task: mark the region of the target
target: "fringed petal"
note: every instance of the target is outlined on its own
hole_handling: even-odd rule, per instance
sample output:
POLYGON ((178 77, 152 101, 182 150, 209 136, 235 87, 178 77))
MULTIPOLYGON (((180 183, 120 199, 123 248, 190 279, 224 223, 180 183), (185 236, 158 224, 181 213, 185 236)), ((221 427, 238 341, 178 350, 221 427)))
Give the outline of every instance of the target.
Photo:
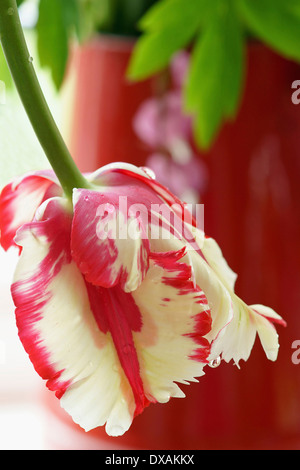
POLYGON ((222 334, 214 343, 212 350, 213 355, 211 359, 221 356, 224 361, 229 362, 233 360, 238 367, 240 360, 247 361, 249 357, 255 340, 256 330, 252 317, 249 315, 247 306, 237 299, 233 304, 233 318, 226 328, 222 330, 222 334))
POLYGON ((184 395, 176 383, 188 383, 203 375, 203 367, 207 364, 210 351, 210 344, 206 337, 211 329, 211 315, 207 300, 202 290, 191 282, 191 268, 180 261, 184 254, 184 250, 177 252, 152 254, 149 271, 141 286, 132 295, 141 312, 143 325, 141 331, 133 334, 140 359, 141 373, 146 391, 159 402, 163 403, 168 401, 171 397, 183 397, 184 395))
POLYGON ((226 328, 224 334, 221 339, 212 349, 216 355, 221 355, 226 362, 233 360, 238 367, 241 360, 247 361, 249 357, 255 341, 257 332, 268 359, 275 361, 277 358, 279 346, 278 335, 273 324, 275 322, 285 326, 285 323, 280 316, 271 309, 260 305, 248 306, 240 299, 235 295, 233 295, 234 316, 232 321, 226 328))
POLYGON ((279 343, 278 339, 279 337, 273 324, 276 323, 282 326, 286 326, 286 322, 272 309, 268 307, 261 305, 252 305, 248 308, 250 309, 250 314, 256 326, 257 331, 262 345, 265 351, 267 358, 272 361, 276 361, 278 354, 279 347, 279 343))

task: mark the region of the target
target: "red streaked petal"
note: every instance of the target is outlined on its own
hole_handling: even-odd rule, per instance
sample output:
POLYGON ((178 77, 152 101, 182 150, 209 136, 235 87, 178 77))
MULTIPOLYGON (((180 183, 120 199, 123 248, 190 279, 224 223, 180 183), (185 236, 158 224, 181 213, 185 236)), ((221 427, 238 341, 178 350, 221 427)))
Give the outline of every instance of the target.
POLYGON ((16 320, 20 338, 36 370, 43 379, 47 380, 47 385, 50 390, 55 390, 59 398, 68 386, 68 382, 59 379, 63 369, 57 369, 49 358, 49 351, 44 347, 43 342, 36 325, 43 320, 43 311, 51 300, 51 293, 46 289, 61 269, 63 264, 70 261, 69 238, 71 216, 62 205, 64 201, 59 199, 52 199, 48 201, 44 211, 44 220, 33 222, 23 226, 18 232, 17 243, 24 248, 17 266, 12 287, 12 295, 16 308, 16 320))
MULTIPOLYGON (((67 210, 67 203, 56 198, 46 202, 39 212, 39 218, 32 223, 25 225, 19 230, 17 240, 22 249, 12 288, 13 297, 16 307, 16 317, 20 338, 36 370, 47 382, 47 386, 56 393, 63 407, 77 423, 87 430, 106 424, 107 432, 112 435, 121 435, 130 427, 136 408, 134 393, 124 370, 110 332, 104 333, 91 310, 89 298, 85 280, 70 255, 70 235, 72 214, 67 210)), ((138 317, 132 316, 126 331, 130 328, 139 329, 141 325, 138 317)), ((121 331, 126 328, 125 309, 120 325, 121 331)), ((122 348, 122 338, 118 344, 122 348)))
POLYGON ((18 229, 24 224, 30 222, 33 218, 36 210, 41 203, 46 199, 62 193, 61 189, 57 184, 56 178, 54 174, 51 170, 46 170, 38 172, 29 173, 21 178, 18 178, 4 187, 0 196, 0 223, 1 243, 2 247, 6 250, 14 244, 13 240, 18 229))
POLYGON ((124 176, 146 185, 162 198, 170 205, 177 204, 182 207, 183 202, 165 187, 155 180, 147 175, 143 168, 139 168, 131 164, 120 162, 114 162, 103 167, 94 173, 90 175, 90 180, 97 184, 108 185, 122 184, 127 183, 124 180, 124 176))
POLYGON ((210 342, 204 337, 211 331, 211 319, 209 307, 205 295, 191 280, 191 267, 180 261, 185 253, 183 249, 177 252, 150 254, 150 268, 141 286, 133 292, 125 293, 119 285, 108 289, 87 283, 90 303, 96 322, 103 333, 110 333, 121 365, 131 387, 135 402, 134 416, 141 413, 148 404, 155 401, 166 402, 172 397, 184 396, 175 382, 187 383, 202 375, 210 353, 210 342))
POLYGON ((140 332, 134 332, 133 335, 140 359, 141 373, 144 384, 145 393, 149 394, 159 402, 166 402, 172 397, 180 397, 185 396, 176 383, 185 383, 203 375, 203 368, 207 362, 210 351, 210 344, 205 337, 211 328, 211 319, 209 307, 204 293, 191 280, 191 271, 189 266, 178 261, 184 252, 151 255, 149 270, 142 284, 132 295, 142 315, 143 327, 140 332))
POLYGON ((287 323, 283 320, 281 316, 276 313, 272 308, 259 304, 255 304, 257 305, 251 305, 250 308, 257 314, 262 316, 266 318, 269 322, 278 324, 285 327, 287 326, 287 323))
MULTIPOLYGON (((174 208, 179 218, 181 218, 185 210, 185 204, 167 188, 154 179, 150 178, 146 174, 142 169, 135 169, 130 166, 117 166, 113 167, 109 171, 114 172, 134 178, 139 181, 148 186, 168 204, 174 208)), ((191 215, 191 222, 192 226, 196 227, 197 223, 195 218, 191 215)))
MULTIPOLYGON (((143 204, 146 199, 146 205, 152 222, 153 222, 154 235, 152 240, 152 231, 149 237, 153 243, 157 243, 157 227, 160 223, 160 231, 169 238, 173 236, 188 244, 190 250, 196 250, 205 261, 206 260, 201 250, 202 236, 199 236, 202 227, 197 228, 197 221, 189 209, 189 207, 173 194, 169 190, 154 179, 148 176, 144 170, 127 163, 122 163, 116 162, 103 167, 89 177, 94 184, 102 185, 102 187, 109 186, 115 189, 115 194, 119 191, 127 188, 127 195, 131 193, 132 187, 136 188, 134 192, 136 196, 135 201, 141 201, 143 204)), ((158 241, 162 241, 160 236, 158 241)))
POLYGON ((142 321, 140 312, 130 292, 126 293, 118 286, 107 289, 99 286, 94 286, 87 283, 87 289, 89 294, 90 304, 99 328, 105 333, 110 332, 122 368, 127 378, 132 390, 135 402, 135 407, 134 416, 140 414, 149 403, 156 401, 150 396, 146 396, 144 390, 143 383, 140 374, 140 368, 139 361, 133 337, 133 332, 141 331, 142 327, 142 321))
POLYGON ((148 259, 150 247, 146 230, 143 223, 143 217, 130 216, 126 209, 122 210, 119 197, 113 193, 101 193, 96 191, 82 190, 75 190, 74 205, 74 213, 71 242, 72 252, 73 257, 87 281, 93 284, 108 288, 120 283, 123 289, 127 292, 135 290, 142 281, 148 268, 148 259))
POLYGON ((127 171, 134 175, 138 174, 146 176, 145 172, 140 168, 132 164, 123 162, 113 162, 99 168, 99 169, 92 173, 88 174, 88 180, 97 185, 104 186, 112 186, 126 184, 130 184, 130 180, 133 180, 131 175, 125 180, 122 170, 127 171))

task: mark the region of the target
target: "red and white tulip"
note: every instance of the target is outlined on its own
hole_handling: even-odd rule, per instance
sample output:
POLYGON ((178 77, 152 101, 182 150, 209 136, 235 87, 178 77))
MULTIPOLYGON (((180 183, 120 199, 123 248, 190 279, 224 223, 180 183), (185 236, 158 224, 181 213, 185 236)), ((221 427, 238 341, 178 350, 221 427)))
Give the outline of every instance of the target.
POLYGON ((13 245, 20 247, 20 255, 12 288, 12 294, 16 309, 16 319, 20 338, 36 370, 59 399, 63 408, 87 431, 106 424, 107 433, 114 436, 122 435, 128 430, 135 416, 151 403, 166 403, 173 397, 184 397, 179 385, 195 381, 204 374, 204 367, 220 358, 227 362, 233 360, 235 364, 248 359, 257 333, 269 359, 276 360, 278 349, 278 336, 272 323, 285 323, 272 309, 258 305, 248 307, 234 292, 235 275, 228 266, 216 242, 211 238, 207 238, 191 216, 189 221, 184 221, 185 206, 143 170, 128 164, 111 164, 88 176, 91 189, 73 189, 73 205, 65 198, 53 172, 31 173, 5 187, 0 198, 0 217, 1 245, 6 249, 13 245), (168 218, 156 209, 163 204, 167 206, 172 217, 168 218))

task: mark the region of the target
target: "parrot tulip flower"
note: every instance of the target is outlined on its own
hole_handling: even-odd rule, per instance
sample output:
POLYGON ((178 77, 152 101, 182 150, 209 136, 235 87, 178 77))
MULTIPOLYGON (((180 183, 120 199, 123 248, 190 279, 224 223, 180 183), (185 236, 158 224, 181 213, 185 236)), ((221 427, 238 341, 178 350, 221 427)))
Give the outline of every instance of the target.
POLYGON ((268 358, 275 361, 278 351, 278 337, 273 323, 285 323, 272 309, 260 305, 248 306, 233 292, 236 276, 228 266, 216 242, 204 235, 201 225, 184 204, 154 179, 148 171, 126 164, 111 164, 90 175, 81 175, 56 125, 39 84, 25 40, 15 0, 0 0, 0 40, 12 76, 30 122, 53 170, 28 174, 7 185, 0 195, 0 243, 5 250, 17 245, 20 255, 11 290, 16 309, 16 320, 20 338, 36 370, 60 400, 62 406, 85 431, 105 425, 108 435, 119 436, 128 430, 135 416, 151 403, 166 403, 173 397, 184 397, 179 385, 190 383, 203 375, 205 366, 232 361, 239 367, 240 360, 248 360, 257 332, 268 358))
POLYGON ((236 276, 228 266, 216 242, 205 235, 192 216, 185 221, 185 205, 145 171, 128 164, 111 164, 86 177, 91 187, 73 189, 73 204, 65 196, 53 172, 49 171, 28 174, 4 187, 0 199, 1 244, 6 251, 13 244, 21 248, 12 288, 19 336, 36 370, 60 400, 62 406, 85 431, 105 425, 107 433, 113 436, 122 435, 128 430, 135 416, 151 403, 166 403, 173 397, 185 397, 179 385, 195 381, 204 374, 204 368, 221 360, 239 365, 239 360, 248 360, 257 332, 268 359, 275 361, 278 353, 278 337, 273 323, 285 323, 272 309, 260 305, 248 306, 233 292, 236 276), (171 218, 161 212, 162 204, 168 208, 171 218))

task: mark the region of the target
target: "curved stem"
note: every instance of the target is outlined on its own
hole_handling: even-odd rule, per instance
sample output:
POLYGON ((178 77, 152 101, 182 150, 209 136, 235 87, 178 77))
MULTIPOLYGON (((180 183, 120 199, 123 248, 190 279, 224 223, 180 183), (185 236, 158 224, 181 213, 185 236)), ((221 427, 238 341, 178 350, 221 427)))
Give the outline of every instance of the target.
POLYGON ((19 94, 37 137, 52 167, 58 178, 67 197, 71 199, 73 188, 76 187, 85 188, 89 186, 87 182, 75 164, 57 127, 46 101, 37 78, 26 43, 19 16, 17 7, 16 0, 0 0, 0 38, 9 68, 19 94))

